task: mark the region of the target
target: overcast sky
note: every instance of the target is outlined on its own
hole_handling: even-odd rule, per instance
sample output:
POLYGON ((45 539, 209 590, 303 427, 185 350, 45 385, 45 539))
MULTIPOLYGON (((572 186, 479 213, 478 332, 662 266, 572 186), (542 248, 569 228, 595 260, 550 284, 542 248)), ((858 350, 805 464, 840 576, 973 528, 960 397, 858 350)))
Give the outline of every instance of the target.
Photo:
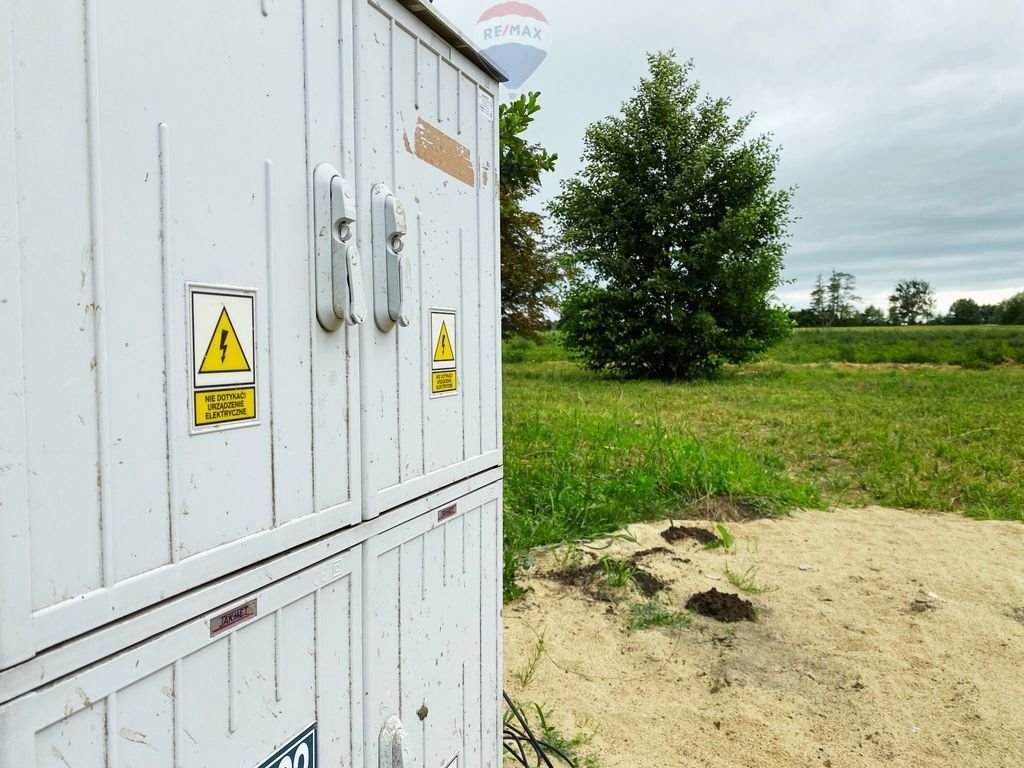
MULTIPOLYGON (((557 171, 544 187, 544 200, 558 191, 558 181, 577 172, 585 126, 617 111, 646 70, 645 51, 674 49, 681 59, 694 58, 696 76, 710 95, 731 97, 735 114, 756 112, 755 132, 772 131, 782 150, 779 184, 797 187, 791 245, 780 299, 804 307, 815 275, 833 268, 855 274, 864 302, 883 306, 894 283, 901 278, 925 278, 935 287, 943 313, 955 297, 968 296, 987 304, 1024 290, 1024 4, 1019 0, 942 2, 935 0, 716 0, 526 0, 548 17, 551 52, 523 89, 542 91, 542 108, 532 138, 560 155, 557 171)), ((435 0, 435 5, 472 37, 479 16, 494 0, 435 0)))

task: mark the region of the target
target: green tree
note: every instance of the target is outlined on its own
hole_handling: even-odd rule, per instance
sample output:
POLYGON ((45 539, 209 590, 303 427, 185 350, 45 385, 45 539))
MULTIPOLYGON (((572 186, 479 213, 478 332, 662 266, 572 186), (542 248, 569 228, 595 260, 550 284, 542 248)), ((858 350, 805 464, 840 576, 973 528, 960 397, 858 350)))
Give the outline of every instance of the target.
POLYGON ((862 299, 855 294, 856 278, 852 274, 838 271, 833 268, 827 280, 819 273, 810 295, 810 310, 818 319, 818 324, 822 326, 849 325, 856 323, 859 316, 854 303, 862 299))
POLYGON ((573 278, 562 312, 566 343, 591 369, 644 378, 689 378, 713 376, 725 362, 745 362, 787 335, 792 328, 785 309, 776 305, 772 293, 780 284, 791 205, 791 191, 776 189, 775 172, 779 157, 769 135, 745 139, 752 117, 730 118, 728 100, 701 96, 699 83, 689 80, 693 64, 680 65, 672 54, 649 54, 649 74, 622 107, 622 113, 591 124, 586 133, 581 173, 563 183, 561 194, 550 205, 573 278))
POLYGON ((1024 292, 1020 292, 1002 302, 998 305, 994 314, 994 322, 1006 325, 1024 325, 1024 292))
POLYGON ((958 325, 972 325, 981 324, 983 320, 981 307, 973 299, 967 298, 961 298, 953 302, 950 307, 946 320, 947 324, 958 325))
POLYGON ((868 305, 858 317, 858 324, 865 326, 883 326, 887 324, 886 315, 882 309, 873 305, 868 305))
POLYGON ((899 281, 889 299, 890 305, 889 310, 890 322, 894 325, 913 325, 922 324, 935 316, 935 302, 934 291, 927 281, 912 279, 899 281))
POLYGON ((557 307, 557 288, 562 279, 562 273, 552 254, 552 248, 541 215, 524 207, 527 200, 537 192, 543 172, 553 170, 557 155, 546 151, 537 144, 531 144, 523 137, 540 108, 538 103, 539 93, 531 92, 510 103, 499 105, 500 172, 502 336, 533 336, 548 323, 548 313, 557 307))
POLYGON ((791 321, 795 326, 804 328, 809 327, 814 327, 820 325, 820 318, 810 307, 797 310, 789 309, 788 314, 791 321))
POLYGON ((832 270, 827 286, 828 302, 828 312, 831 320, 830 324, 839 325, 848 325, 855 321, 857 313, 855 303, 862 299, 854 293, 857 281, 853 274, 832 270))
POLYGON ((815 316, 816 320, 815 324, 823 326, 828 325, 828 288, 820 272, 816 278, 814 286, 810 294, 810 313, 815 316))

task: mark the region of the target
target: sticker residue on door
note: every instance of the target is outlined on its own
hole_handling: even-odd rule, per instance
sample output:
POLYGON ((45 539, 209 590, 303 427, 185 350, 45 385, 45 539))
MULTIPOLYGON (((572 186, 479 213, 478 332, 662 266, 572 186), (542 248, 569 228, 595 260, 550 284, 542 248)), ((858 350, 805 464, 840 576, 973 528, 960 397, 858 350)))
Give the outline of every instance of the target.
POLYGON ((475 173, 470 149, 446 134, 438 128, 418 117, 415 135, 415 150, 416 156, 452 177, 470 186, 475 187, 475 173))
POLYGON ((431 397, 458 393, 458 381, 456 312, 452 310, 431 310, 431 334, 430 338, 431 366, 431 397))
POLYGON ((260 764, 257 768, 317 768, 317 723, 314 722, 266 760, 260 764))
POLYGON ((228 427, 250 426, 258 423, 257 414, 255 291, 188 284, 188 291, 191 344, 191 432, 196 433, 228 427))

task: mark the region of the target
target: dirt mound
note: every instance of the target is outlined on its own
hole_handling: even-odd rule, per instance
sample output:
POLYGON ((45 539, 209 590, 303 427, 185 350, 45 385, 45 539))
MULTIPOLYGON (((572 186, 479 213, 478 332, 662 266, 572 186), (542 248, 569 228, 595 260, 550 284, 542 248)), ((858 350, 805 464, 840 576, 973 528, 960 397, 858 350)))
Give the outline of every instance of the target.
POLYGON ((637 569, 633 574, 633 580, 637 587, 644 596, 649 598, 654 596, 657 593, 664 590, 669 586, 668 582, 664 581, 648 571, 641 569, 637 569))
POLYGON ((752 603, 741 598, 734 594, 720 592, 714 588, 704 592, 693 594, 684 606, 689 610, 704 616, 723 622, 754 621, 756 617, 752 603))
POLYGON ((702 545, 707 545, 719 539, 716 534, 703 528, 692 526, 678 526, 672 525, 661 533, 662 537, 667 541, 671 543, 683 540, 693 540, 702 545))
MULTIPOLYGON (((622 599, 627 593, 613 587, 608 582, 604 564, 600 559, 589 564, 568 568, 557 568, 541 572, 540 575, 559 583, 581 589, 592 597, 600 601, 614 603, 622 599)), ((654 554, 671 553, 669 549, 662 547, 656 547, 645 551, 636 553, 624 561, 630 573, 629 580, 644 597, 650 598, 669 587, 670 583, 637 564, 640 558, 654 554)))
POLYGON ((645 557, 657 554, 667 554, 672 555, 673 551, 667 547, 661 546, 657 546, 639 551, 632 555, 631 560, 635 562, 645 557))

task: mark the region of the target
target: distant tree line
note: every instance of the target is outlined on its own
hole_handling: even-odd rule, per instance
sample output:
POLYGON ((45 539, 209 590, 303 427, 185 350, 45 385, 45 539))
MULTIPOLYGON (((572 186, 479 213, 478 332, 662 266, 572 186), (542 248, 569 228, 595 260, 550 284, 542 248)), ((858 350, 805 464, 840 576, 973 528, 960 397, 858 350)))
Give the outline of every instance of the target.
POLYGON ((865 326, 942 324, 949 325, 978 325, 983 324, 1024 325, 1024 291, 996 304, 979 304, 969 297, 955 300, 946 314, 937 311, 935 292, 927 281, 916 279, 899 280, 889 297, 888 310, 870 304, 862 310, 856 306, 862 300, 856 293, 856 279, 854 275, 832 269, 829 275, 819 274, 810 293, 810 306, 804 309, 792 310, 789 317, 800 327, 865 326))

